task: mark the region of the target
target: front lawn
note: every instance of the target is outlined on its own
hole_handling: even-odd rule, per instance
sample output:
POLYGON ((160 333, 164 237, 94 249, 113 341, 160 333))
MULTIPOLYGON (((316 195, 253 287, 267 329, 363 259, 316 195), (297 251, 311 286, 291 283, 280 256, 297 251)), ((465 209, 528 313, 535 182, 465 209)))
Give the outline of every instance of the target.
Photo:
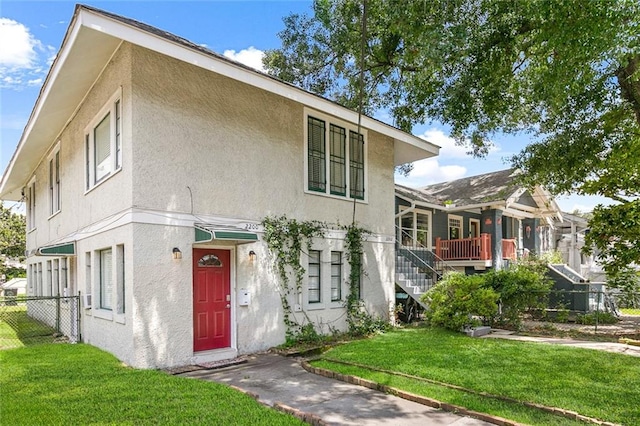
POLYGON ((626 425, 640 424, 640 388, 637 384, 640 377, 640 358, 626 355, 554 345, 490 339, 479 339, 439 329, 425 328, 396 330, 367 340, 351 342, 328 351, 313 365, 346 374, 351 374, 446 402, 530 424, 572 424, 569 420, 516 404, 454 390, 408 378, 377 371, 336 363, 330 360, 345 361, 456 385, 479 392, 576 411, 583 415, 626 425))
POLYGON ((168 375, 162 372, 150 370, 136 370, 123 365, 111 355, 89 345, 47 344, 0 351, 0 362, 2 373, 0 377, 2 424, 11 425, 56 424, 147 424, 151 425, 164 424, 303 425, 301 421, 263 406, 251 398, 224 385, 168 375))
POLYGON ((619 309, 623 315, 640 315, 640 309, 626 308, 619 309))

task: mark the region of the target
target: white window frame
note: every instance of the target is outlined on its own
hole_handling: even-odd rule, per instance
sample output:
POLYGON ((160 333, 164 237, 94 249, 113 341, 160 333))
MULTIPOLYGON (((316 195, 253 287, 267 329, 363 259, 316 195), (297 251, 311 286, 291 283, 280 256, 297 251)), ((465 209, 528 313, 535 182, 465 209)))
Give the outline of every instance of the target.
POLYGON ((344 278, 344 265, 345 257, 343 251, 334 250, 330 250, 330 302, 340 302, 342 299, 342 290, 344 278), (334 280, 337 276, 338 281, 337 286, 337 298, 334 297, 334 280), (340 263, 334 263, 333 256, 334 254, 338 254, 340 258, 340 263), (334 275, 333 267, 339 265, 339 272, 340 272, 338 276, 334 275))
MULTIPOLYGON (((350 145, 351 141, 350 132, 357 133, 357 125, 339 119, 305 107, 304 110, 304 122, 303 126, 304 130, 304 193, 323 196, 354 202, 351 196, 351 172, 350 145), (309 181, 308 177, 309 169, 308 152, 309 148, 308 133, 308 122, 309 116, 325 122, 325 159, 325 187, 324 191, 309 189, 309 181), (345 180, 346 186, 345 195, 332 194, 331 191, 331 124, 345 129, 346 134, 345 147, 345 180)), ((362 203, 368 203, 368 195, 369 191, 368 178, 368 134, 367 129, 361 127, 360 132, 363 138, 364 144, 364 180, 363 184, 364 198, 355 198, 356 201, 362 203)))
POLYGON ((463 225, 463 220, 464 220, 462 216, 449 214, 447 220, 448 225, 447 230, 447 239, 451 241, 451 228, 457 228, 459 229, 458 238, 456 239, 462 239, 464 238, 463 234, 464 230, 463 225), (451 219, 459 221, 460 226, 451 226, 451 219))
POLYGON ((29 232, 36 229, 36 179, 34 175, 27 186, 27 194, 26 192, 27 200, 27 229, 29 232))
POLYGON ((97 251, 97 256, 99 263, 99 274, 98 287, 99 303, 98 307, 102 310, 113 311, 114 300, 113 295, 114 284, 113 279, 113 270, 114 262, 113 249, 110 247, 97 251), (109 259, 108 269, 107 267, 106 258, 108 253, 109 259))
POLYGON ((61 207, 60 198, 61 194, 60 185, 61 178, 60 177, 60 142, 58 142, 52 151, 48 158, 48 183, 49 205, 49 219, 61 211, 61 207))
POLYGON ((118 90, 111 96, 109 100, 94 117, 84 131, 85 177, 85 193, 100 185, 122 169, 122 143, 123 137, 122 130, 123 112, 122 89, 118 87, 118 90), (97 178, 96 174, 95 153, 95 129, 108 115, 109 115, 110 155, 107 158, 109 166, 105 175, 97 178))
POLYGON ((125 293, 126 289, 125 282, 126 271, 125 266, 125 249, 124 244, 117 244, 87 253, 86 258, 86 273, 88 282, 86 288, 89 289, 89 294, 94 294, 91 310, 94 317, 125 324, 125 303, 126 305, 125 293), (104 286, 105 275, 104 266, 102 259, 102 254, 107 251, 111 251, 111 268, 107 275, 111 282, 111 287, 107 296, 104 286), (98 266, 91 272, 91 262, 98 266), (109 304, 105 305, 105 299, 108 296, 109 304))
POLYGON ((309 257, 306 253, 300 258, 304 263, 306 271, 303 283, 302 300, 299 301, 306 311, 314 311, 326 309, 344 309, 344 299, 349 291, 346 282, 350 272, 350 266, 347 259, 344 243, 344 237, 336 233, 325 238, 319 239, 314 239, 311 249, 320 253, 320 292, 321 298, 320 302, 311 302, 309 299, 309 257), (334 300, 332 296, 332 285, 334 280, 332 259, 332 253, 339 252, 341 264, 340 269, 339 289, 340 299, 334 300))
POLYGON ((410 211, 405 213, 405 211, 411 208, 408 206, 399 206, 400 214, 398 217, 398 227, 400 234, 400 241, 403 242, 404 233, 402 232, 406 229, 402 225, 402 220, 403 216, 411 214, 412 216, 412 227, 410 236, 415 246, 416 246, 418 230, 417 225, 417 215, 420 214, 428 217, 427 242, 426 249, 433 249, 432 231, 433 225, 433 212, 429 210, 425 210, 416 208, 410 211))
POLYGON ((307 300, 309 304, 317 305, 323 303, 323 273, 322 269, 323 263, 322 261, 323 257, 323 250, 310 250, 308 258, 307 271, 308 282, 307 285, 307 300), (312 264, 317 265, 317 270, 318 287, 313 289, 318 291, 317 300, 311 300, 310 294, 312 289, 310 285, 311 271, 311 252, 318 254, 317 264, 315 262, 312 264))

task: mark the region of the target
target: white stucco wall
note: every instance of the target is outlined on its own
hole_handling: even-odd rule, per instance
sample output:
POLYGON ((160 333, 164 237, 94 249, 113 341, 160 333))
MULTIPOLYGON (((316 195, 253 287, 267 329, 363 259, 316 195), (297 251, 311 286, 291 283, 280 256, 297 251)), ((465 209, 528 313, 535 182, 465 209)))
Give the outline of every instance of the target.
MULTIPOLYGON (((198 213, 213 213, 223 216, 260 220, 266 216, 283 214, 300 219, 313 219, 335 223, 351 223, 353 201, 304 193, 305 174, 304 129, 306 125, 303 105, 173 59, 136 47, 133 56, 134 137, 133 158, 135 164, 133 202, 136 206, 161 210, 191 211, 190 186, 193 196, 193 212, 198 213)), ((366 187, 369 203, 357 203, 356 219, 374 232, 394 235, 393 140, 373 131, 368 131, 368 181, 366 187)))
POLYGON ((31 250, 63 238, 89 225, 121 211, 132 205, 132 171, 131 138, 132 130, 131 107, 131 47, 125 44, 114 56, 82 103, 73 117, 57 139, 50 141, 52 150, 59 144, 60 150, 60 212, 50 217, 49 184, 49 159, 51 149, 42 159, 35 172, 36 180, 36 228, 27 233, 27 250, 31 250), (85 194, 85 129, 109 99, 121 87, 122 89, 122 131, 123 163, 121 171, 117 172, 85 194))
MULTIPOLYGON (((133 328, 136 323, 134 295, 135 282, 134 278, 133 225, 129 224, 78 241, 76 248, 77 254, 76 261, 79 286, 78 290, 83 294, 91 294, 92 304, 90 310, 81 302, 81 329, 83 342, 93 345, 110 352, 127 364, 137 366, 133 342, 133 328), (116 248, 119 244, 124 246, 124 289, 125 310, 124 314, 118 314, 117 309, 116 283, 114 278, 112 297, 112 311, 100 309, 100 264, 99 251, 105 249, 112 248, 112 271, 116 269, 116 248)), ((117 275, 113 271, 111 276, 117 275)))

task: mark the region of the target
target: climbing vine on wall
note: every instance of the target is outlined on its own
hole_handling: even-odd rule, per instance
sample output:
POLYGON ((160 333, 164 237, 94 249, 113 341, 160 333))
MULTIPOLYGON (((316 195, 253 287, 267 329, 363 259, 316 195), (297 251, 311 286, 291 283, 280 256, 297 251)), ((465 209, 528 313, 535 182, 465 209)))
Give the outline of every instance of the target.
POLYGON ((288 341, 296 340, 298 335, 305 330, 294 318, 288 297, 293 292, 300 293, 302 286, 302 282, 306 271, 300 262, 300 256, 304 245, 308 253, 311 248, 312 238, 324 236, 324 227, 322 223, 317 221, 298 221, 294 219, 290 219, 285 216, 278 217, 268 217, 263 220, 264 232, 264 237, 270 251, 275 258, 275 266, 281 282, 280 296, 284 314, 284 322, 286 326, 286 337, 288 341))
MULTIPOLYGON (((286 326, 286 336, 288 343, 303 340, 310 340, 317 337, 313 324, 304 311, 302 313, 309 322, 306 324, 299 324, 294 317, 289 300, 291 294, 299 294, 302 290, 302 283, 306 273, 306 268, 300 263, 300 256, 304 248, 308 253, 311 248, 312 239, 316 237, 323 237, 326 224, 316 221, 300 221, 282 216, 278 217, 268 217, 263 220, 264 232, 264 238, 275 261, 275 266, 281 282, 280 296, 284 314, 284 322, 286 326)), ((349 289, 345 302, 347 321, 350 333, 354 335, 363 335, 386 328, 388 323, 381 319, 376 319, 369 315, 363 307, 360 295, 363 270, 362 266, 363 250, 363 244, 369 232, 355 224, 339 227, 345 231, 345 254, 350 267, 350 271, 347 284, 349 289)))
POLYGON ((349 292, 345 302, 347 313, 347 320, 350 334, 358 336, 369 334, 376 331, 384 331, 388 326, 388 322, 383 319, 372 317, 364 308, 362 304, 361 293, 362 289, 363 267, 362 261, 364 251, 363 244, 367 236, 370 232, 352 223, 344 228, 346 232, 345 239, 346 256, 350 266, 350 271, 348 280, 349 292))

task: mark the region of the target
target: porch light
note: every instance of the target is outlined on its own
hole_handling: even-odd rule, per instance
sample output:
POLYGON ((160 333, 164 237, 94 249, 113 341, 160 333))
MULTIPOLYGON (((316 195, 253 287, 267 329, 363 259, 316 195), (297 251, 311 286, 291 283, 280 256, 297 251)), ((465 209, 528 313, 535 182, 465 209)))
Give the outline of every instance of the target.
POLYGON ((173 259, 176 260, 182 259, 182 254, 179 248, 175 247, 174 247, 172 251, 173 259))
POLYGON ((249 258, 250 262, 254 262, 256 260, 257 256, 255 252, 256 251, 251 250, 249 253, 249 258))

